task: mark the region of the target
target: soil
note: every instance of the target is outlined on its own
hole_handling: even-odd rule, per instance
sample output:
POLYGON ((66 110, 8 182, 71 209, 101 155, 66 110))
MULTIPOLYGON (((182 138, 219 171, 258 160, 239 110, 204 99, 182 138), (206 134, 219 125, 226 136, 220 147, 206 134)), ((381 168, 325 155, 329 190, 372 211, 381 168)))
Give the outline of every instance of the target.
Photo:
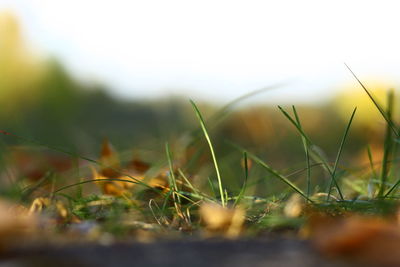
POLYGON ((105 266, 147 266, 151 267, 164 266, 188 266, 192 267, 203 266, 211 267, 216 266, 223 266, 236 267, 240 266, 297 267, 307 267, 318 266, 334 267, 351 266, 341 262, 322 258, 312 247, 308 242, 294 239, 275 239, 227 240, 185 240, 161 241, 150 243, 131 242, 108 245, 91 244, 49 245, 27 245, 18 248, 10 249, 7 252, 3 251, 0 267, 23 267, 54 266, 58 267, 69 266, 78 267, 82 266, 89 267, 94 266, 98 267, 105 266))

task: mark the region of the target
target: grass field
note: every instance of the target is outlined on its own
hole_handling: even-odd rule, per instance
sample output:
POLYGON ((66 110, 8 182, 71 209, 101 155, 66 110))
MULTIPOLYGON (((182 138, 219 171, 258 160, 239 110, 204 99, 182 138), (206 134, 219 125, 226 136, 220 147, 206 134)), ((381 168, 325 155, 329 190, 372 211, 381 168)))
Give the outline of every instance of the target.
MULTIPOLYGON (((362 82, 358 81, 385 122, 383 126, 384 138, 381 144, 381 155, 375 155, 372 146, 366 145, 368 161, 361 166, 357 166, 342 157, 349 143, 353 122, 357 121, 357 107, 348 115, 348 119, 343 128, 334 151, 323 151, 307 132, 301 112, 295 107, 276 107, 286 122, 298 136, 296 149, 303 150, 301 161, 295 164, 281 161, 277 164, 285 168, 278 169, 265 160, 265 155, 227 138, 215 138, 215 131, 222 122, 228 120, 235 104, 259 92, 255 92, 233 101, 205 118, 201 109, 194 101, 190 101, 197 127, 182 133, 160 146, 158 151, 142 151, 131 154, 129 150, 116 151, 108 139, 104 140, 98 157, 90 158, 79 153, 50 145, 44 141, 38 141, 13 132, 1 131, 5 149, 2 164, 2 192, 4 200, 0 207, 5 222, 0 225, 2 245, 21 240, 62 240, 66 242, 87 241, 103 243, 127 240, 152 241, 160 239, 221 237, 230 239, 258 237, 270 232, 298 238, 312 240, 323 253, 341 256, 367 255, 366 258, 381 262, 377 256, 383 248, 391 254, 388 263, 399 263, 399 258, 394 254, 400 241, 400 233, 397 220, 400 177, 398 170, 398 147, 400 128, 393 119, 395 104, 394 91, 389 91, 385 105, 379 103, 362 82)), ((319 130, 324 136, 325 125, 321 125, 319 130)))

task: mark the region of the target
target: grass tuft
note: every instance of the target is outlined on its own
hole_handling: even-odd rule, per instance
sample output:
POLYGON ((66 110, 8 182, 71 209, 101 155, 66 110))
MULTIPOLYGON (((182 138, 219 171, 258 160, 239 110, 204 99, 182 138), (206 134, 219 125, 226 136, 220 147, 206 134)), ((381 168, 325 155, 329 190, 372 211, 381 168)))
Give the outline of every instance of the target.
POLYGON ((209 146, 209 147, 214 165, 217 176, 218 183, 221 202, 222 206, 224 207, 227 205, 224 190, 222 185, 222 181, 221 177, 217 160, 215 154, 213 146, 207 130, 206 127, 204 120, 198 108, 194 102, 195 101, 189 100, 192 105, 199 121, 205 137, 209 146))

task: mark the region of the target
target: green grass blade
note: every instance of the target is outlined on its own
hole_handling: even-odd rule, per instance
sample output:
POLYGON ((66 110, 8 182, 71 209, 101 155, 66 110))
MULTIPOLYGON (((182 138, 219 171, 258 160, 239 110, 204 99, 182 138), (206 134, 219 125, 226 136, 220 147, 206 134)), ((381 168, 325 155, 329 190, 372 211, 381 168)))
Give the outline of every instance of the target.
POLYGON ((283 175, 281 174, 277 171, 273 169, 259 158, 256 156, 250 153, 248 153, 250 158, 251 158, 261 166, 264 168, 273 175, 289 186, 291 188, 298 193, 303 197, 310 202, 313 202, 304 192, 289 180, 283 175))
POLYGON ((289 121, 294 125, 301 135, 309 144, 312 144, 311 140, 309 138, 303 130, 297 123, 282 107, 278 105, 278 108, 289 121))
POLYGON ((367 151, 369 163, 371 170, 371 171, 373 175, 373 179, 376 179, 378 175, 377 175, 374 165, 373 157, 372 155, 371 148, 368 144, 367 149, 367 151))
POLYGON ((207 178, 208 182, 208 183, 211 189, 211 191, 215 198, 217 198, 217 194, 213 183, 210 177, 207 178))
POLYGON ((369 163, 371 170, 372 176, 369 181, 368 186, 368 194, 370 198, 374 197, 375 190, 374 189, 374 185, 372 184, 372 180, 374 180, 378 178, 378 176, 374 166, 374 163, 372 154, 370 146, 368 144, 367 149, 367 151, 369 163))
MULTIPOLYGON (((267 91, 274 90, 285 86, 289 83, 287 82, 281 82, 283 83, 279 83, 259 89, 250 92, 240 96, 232 100, 223 106, 219 109, 208 119, 207 120, 207 124, 210 130, 211 129, 219 124, 226 118, 228 113, 232 110, 235 105, 244 100, 267 91)), ((194 136, 194 140, 196 140, 201 137, 201 133, 202 129, 196 129, 192 131, 191 135, 194 136)))
MULTIPOLYGON (((136 184, 139 184, 135 181, 126 179, 112 178, 101 178, 99 179, 94 179, 86 180, 75 183, 61 187, 53 191, 52 193, 55 194, 61 191, 74 187, 88 183, 99 182, 107 182, 118 181, 136 184)), ((161 194, 161 190, 153 188, 155 191, 161 194)))
POLYGON ((372 94, 366 87, 359 79, 351 69, 346 63, 344 63, 347 68, 363 89, 367 94, 370 99, 386 121, 390 128, 397 137, 400 137, 398 130, 395 124, 392 120, 392 119, 388 117, 385 111, 372 94))
POLYGON ((199 190, 195 188, 183 172, 179 167, 178 172, 183 179, 184 179, 186 184, 194 193, 198 194, 199 192, 199 190))
POLYGON ((398 179, 396 183, 391 187, 383 197, 383 198, 387 198, 400 184, 400 179, 398 179))
MULTIPOLYGON (((331 178, 331 181, 328 189, 327 200, 326 198, 327 202, 330 198, 331 193, 333 184, 337 184, 336 177, 335 177, 338 165, 342 152, 345 142, 347 138, 348 134, 349 131, 357 109, 358 108, 354 108, 353 112, 352 112, 351 116, 347 125, 341 141, 337 155, 335 161, 331 178)), ((341 196, 343 200, 343 196, 341 194, 341 196)))
POLYGON ((172 155, 169 146, 168 141, 165 145, 165 148, 168 161, 169 169, 169 173, 170 173, 169 177, 170 183, 170 188, 173 188, 173 197, 175 201, 175 196, 177 201, 180 205, 181 201, 179 195, 178 196, 175 192, 179 191, 178 190, 177 184, 176 182, 176 178, 174 173, 172 159, 172 155))
POLYGON ((208 134, 204 120, 198 108, 195 103, 191 100, 189 101, 192 105, 198 118, 205 137, 209 146, 216 172, 220 194, 222 206, 225 207, 227 203, 226 203, 223 186, 222 185, 222 181, 219 169, 218 164, 213 147, 212 143, 208 134))
POLYGON ((248 165, 248 161, 247 152, 243 152, 244 167, 245 173, 245 177, 241 190, 234 203, 234 206, 237 206, 240 202, 244 195, 246 189, 248 178, 248 172, 249 174, 248 165))
MULTIPOLYGON (((389 124, 387 124, 384 143, 384 151, 382 163, 381 177, 381 181, 378 193, 378 197, 383 197, 384 192, 386 188, 386 184, 388 177, 388 176, 390 169, 390 163, 393 146, 392 135, 392 131, 389 124)), ((387 112, 386 114, 389 120, 392 120, 393 109, 394 99, 394 95, 393 91, 389 91, 388 98, 388 105, 387 112)))
MULTIPOLYGON (((295 127, 298 130, 302 137, 304 137, 310 147, 312 148, 313 144, 309 137, 306 134, 303 130, 289 114, 280 106, 278 106, 278 107, 283 114, 295 127)), ((322 162, 324 167, 332 178, 333 174, 333 170, 329 164, 321 154, 317 151, 314 150, 316 149, 311 149, 310 152, 310 156, 312 156, 316 161, 318 160, 322 162)), ((343 195, 340 188, 335 179, 333 179, 334 182, 339 194, 340 197, 343 201, 343 195)))
MULTIPOLYGON (((308 198, 310 196, 311 186, 311 173, 310 160, 309 149, 309 145, 307 142, 307 141, 304 136, 301 136, 304 150, 305 152, 306 161, 307 175, 306 179, 307 185, 307 191, 306 193, 308 198)), ((292 107, 298 127, 302 129, 302 126, 296 109, 294 105, 292 107)))
POLYGON ((38 181, 32 185, 28 187, 21 190, 21 200, 26 201, 29 196, 39 188, 49 182, 52 178, 54 174, 53 172, 49 171, 47 172, 46 172, 44 176, 38 181))

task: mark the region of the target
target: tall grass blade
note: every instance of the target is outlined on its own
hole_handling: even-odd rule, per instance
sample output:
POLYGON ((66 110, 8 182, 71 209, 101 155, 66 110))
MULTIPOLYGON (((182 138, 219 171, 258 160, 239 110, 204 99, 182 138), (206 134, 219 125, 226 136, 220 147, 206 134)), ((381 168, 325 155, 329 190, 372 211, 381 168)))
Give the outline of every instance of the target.
MULTIPOLYGON (((308 143, 309 147, 313 148, 314 144, 313 143, 303 130, 291 116, 280 106, 278 106, 278 107, 283 114, 295 127, 308 143)), ((310 150, 310 156, 314 158, 315 161, 321 161, 322 164, 331 177, 333 176, 333 170, 329 164, 321 154, 321 153, 315 150, 316 149, 311 149, 313 150, 310 150)), ((344 200, 344 198, 340 188, 338 184, 334 178, 333 181, 338 191, 341 200, 344 200)))
MULTIPOLYGON (((388 177, 388 176, 390 169, 390 163, 393 146, 392 135, 392 131, 389 124, 387 124, 384 143, 384 151, 382 163, 381 177, 380 180, 381 181, 378 193, 379 198, 383 197, 384 192, 386 188, 386 184, 388 177)), ((393 112, 394 98, 394 94, 392 90, 388 92, 388 106, 386 115, 391 122, 392 119, 393 112)))
POLYGON ((383 197, 383 198, 387 198, 400 184, 400 179, 398 179, 396 183, 391 187, 383 197))
MULTIPOLYGON (((301 135, 303 146, 305 153, 306 160, 307 176, 306 183, 307 181, 307 191, 306 193, 308 198, 310 196, 311 186, 311 169, 310 164, 309 145, 305 137, 301 135)), ((298 127, 302 129, 302 126, 296 109, 294 105, 292 107, 298 127)))
POLYGON ((179 167, 178 172, 183 179, 185 180, 186 184, 194 193, 198 194, 199 192, 199 190, 195 188, 183 172, 179 167))
POLYGON ((229 142, 229 143, 237 149, 243 152, 246 152, 247 156, 253 160, 261 166, 280 180, 286 184, 292 189, 298 193, 303 197, 310 202, 313 202, 305 193, 288 179, 286 175, 281 174, 277 171, 272 168, 267 164, 255 155, 245 150, 239 146, 233 143, 229 142))
POLYGON ((337 184, 336 177, 335 177, 338 165, 342 152, 344 145, 346 140, 354 117, 357 110, 357 108, 354 108, 342 138, 337 155, 335 161, 331 178, 331 181, 328 189, 327 200, 326 198, 327 202, 330 198, 331 193, 332 189, 333 183, 337 184))
POLYGON ((381 114, 386 121, 390 128, 397 137, 400 137, 398 130, 395 124, 392 120, 392 119, 388 117, 386 112, 385 111, 372 94, 366 87, 359 79, 351 69, 345 62, 344 64, 350 72, 367 94, 375 106, 381 114))
POLYGON ((248 172, 249 174, 248 165, 248 159, 247 152, 243 152, 244 168, 245 174, 245 178, 240 192, 235 201, 234 206, 237 206, 240 202, 243 197, 246 190, 247 183, 248 179, 248 172))
MULTIPOLYGON (((223 106, 214 113, 211 117, 207 119, 207 124, 209 129, 211 129, 215 127, 225 119, 227 114, 232 110, 235 105, 249 98, 267 91, 278 89, 278 88, 286 86, 289 82, 282 82, 259 89, 250 92, 240 96, 232 100, 223 106)), ((191 134, 194 136, 194 141, 201 137, 201 130, 203 129, 194 129, 191 134)))
POLYGON ((179 195, 176 194, 177 191, 178 193, 178 186, 177 188, 176 178, 174 173, 172 160, 172 156, 169 145, 167 142, 165 145, 166 153, 168 161, 169 169, 169 174, 170 186, 173 190, 173 197, 174 201, 177 201, 180 205, 181 201, 179 195))
POLYGON ((194 109, 199 121, 205 137, 209 146, 216 172, 217 176, 218 183, 222 206, 225 207, 227 203, 225 198, 224 191, 222 184, 222 180, 221 178, 217 160, 215 154, 212 143, 208 134, 204 120, 198 108, 195 103, 191 100, 190 101, 194 109))
POLYGON ((208 183, 211 189, 211 191, 215 198, 217 198, 217 193, 214 186, 213 182, 210 177, 207 178, 208 182, 208 183))
POLYGON ((259 158, 256 156, 250 153, 249 152, 249 157, 251 158, 261 166, 264 168, 273 175, 289 186, 291 188, 298 193, 303 197, 310 202, 313 202, 304 192, 289 180, 283 175, 281 174, 277 171, 273 169, 259 158))
POLYGON ((368 144, 367 150, 368 158, 370 167, 373 175, 373 179, 376 179, 378 175, 377 175, 374 164, 372 153, 371 150, 371 148, 368 144))
POLYGON ((368 144, 367 149, 367 151, 369 163, 371 170, 372 176, 369 181, 368 186, 368 194, 370 198, 374 197, 375 190, 374 185, 372 182, 374 180, 378 179, 378 177, 377 173, 375 169, 373 158, 371 150, 371 148, 368 144))

